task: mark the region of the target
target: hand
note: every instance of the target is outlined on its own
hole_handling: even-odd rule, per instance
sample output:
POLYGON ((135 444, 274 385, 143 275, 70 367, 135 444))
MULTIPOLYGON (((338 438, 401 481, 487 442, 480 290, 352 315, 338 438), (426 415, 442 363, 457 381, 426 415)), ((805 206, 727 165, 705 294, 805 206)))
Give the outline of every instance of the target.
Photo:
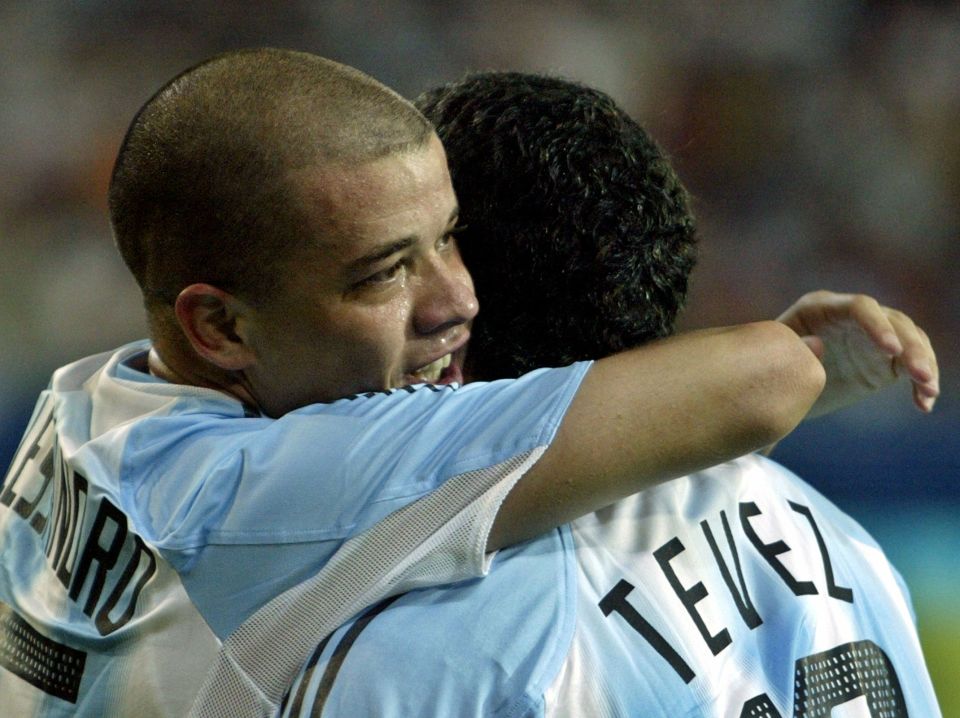
POLYGON ((939 375, 936 356, 926 333, 902 312, 883 306, 869 296, 818 291, 804 295, 778 318, 801 336, 824 364, 827 380, 824 390, 807 417, 819 416, 853 404, 896 380, 899 375, 906 374, 912 382, 913 401, 921 411, 930 412, 939 393, 939 375))

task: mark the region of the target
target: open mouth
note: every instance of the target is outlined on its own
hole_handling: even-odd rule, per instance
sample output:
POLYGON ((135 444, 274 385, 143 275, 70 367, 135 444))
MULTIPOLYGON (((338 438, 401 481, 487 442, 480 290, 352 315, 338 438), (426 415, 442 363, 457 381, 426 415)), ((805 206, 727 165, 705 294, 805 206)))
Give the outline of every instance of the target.
POLYGON ((452 353, 449 353, 413 372, 412 376, 415 383, 435 383, 439 382, 443 374, 444 370, 451 366, 452 358, 452 353))

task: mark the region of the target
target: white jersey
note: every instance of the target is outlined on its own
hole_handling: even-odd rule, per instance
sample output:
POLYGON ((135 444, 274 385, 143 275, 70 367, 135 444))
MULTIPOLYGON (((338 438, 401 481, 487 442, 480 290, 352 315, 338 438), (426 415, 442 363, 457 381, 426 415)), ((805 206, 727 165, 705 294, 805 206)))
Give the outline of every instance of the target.
POLYGON ((908 595, 900 577, 864 530, 798 477, 764 457, 749 456, 638 494, 541 538, 500 553, 486 579, 411 592, 363 614, 319 645, 287 696, 282 715, 364 718, 414 716, 535 716, 545 718, 631 718, 635 716, 785 717, 872 716, 931 718, 940 714, 918 641, 908 595))
POLYGON ((307 407, 276 420, 250 415, 238 401, 213 390, 169 384, 143 373, 148 345, 142 342, 59 369, 41 397, 0 493, 0 712, 18 716, 185 715, 223 640, 274 597, 327 569, 349 576, 321 607, 334 625, 393 592, 483 575, 490 564, 483 550, 492 519, 503 496, 549 443, 588 365, 540 372, 518 381, 455 387, 416 386, 307 407), (350 570, 356 559, 367 573, 350 570))

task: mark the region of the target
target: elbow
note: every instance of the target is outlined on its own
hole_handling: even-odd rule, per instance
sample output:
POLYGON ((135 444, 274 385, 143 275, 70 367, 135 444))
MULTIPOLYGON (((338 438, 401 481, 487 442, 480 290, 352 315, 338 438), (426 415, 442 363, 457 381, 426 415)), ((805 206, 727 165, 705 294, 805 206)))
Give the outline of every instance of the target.
POLYGON ((802 339, 790 328, 778 322, 768 321, 752 325, 759 335, 758 344, 763 347, 759 355, 765 367, 760 373, 763 378, 757 393, 756 430, 766 443, 775 443, 791 432, 808 413, 825 386, 826 376, 823 365, 802 339))

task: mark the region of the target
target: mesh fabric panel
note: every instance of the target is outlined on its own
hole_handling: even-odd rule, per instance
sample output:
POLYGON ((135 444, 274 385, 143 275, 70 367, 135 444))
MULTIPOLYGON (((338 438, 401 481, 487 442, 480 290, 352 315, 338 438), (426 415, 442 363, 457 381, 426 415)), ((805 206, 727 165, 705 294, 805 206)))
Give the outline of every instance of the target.
POLYGON ((317 644, 356 613, 385 598, 419 587, 446 584, 486 573, 490 559, 485 554, 486 540, 497 512, 508 492, 545 450, 543 446, 496 465, 455 476, 429 494, 391 514, 371 528, 345 542, 320 573, 273 599, 244 622, 226 641, 190 714, 196 718, 272 716, 286 691, 317 644))

